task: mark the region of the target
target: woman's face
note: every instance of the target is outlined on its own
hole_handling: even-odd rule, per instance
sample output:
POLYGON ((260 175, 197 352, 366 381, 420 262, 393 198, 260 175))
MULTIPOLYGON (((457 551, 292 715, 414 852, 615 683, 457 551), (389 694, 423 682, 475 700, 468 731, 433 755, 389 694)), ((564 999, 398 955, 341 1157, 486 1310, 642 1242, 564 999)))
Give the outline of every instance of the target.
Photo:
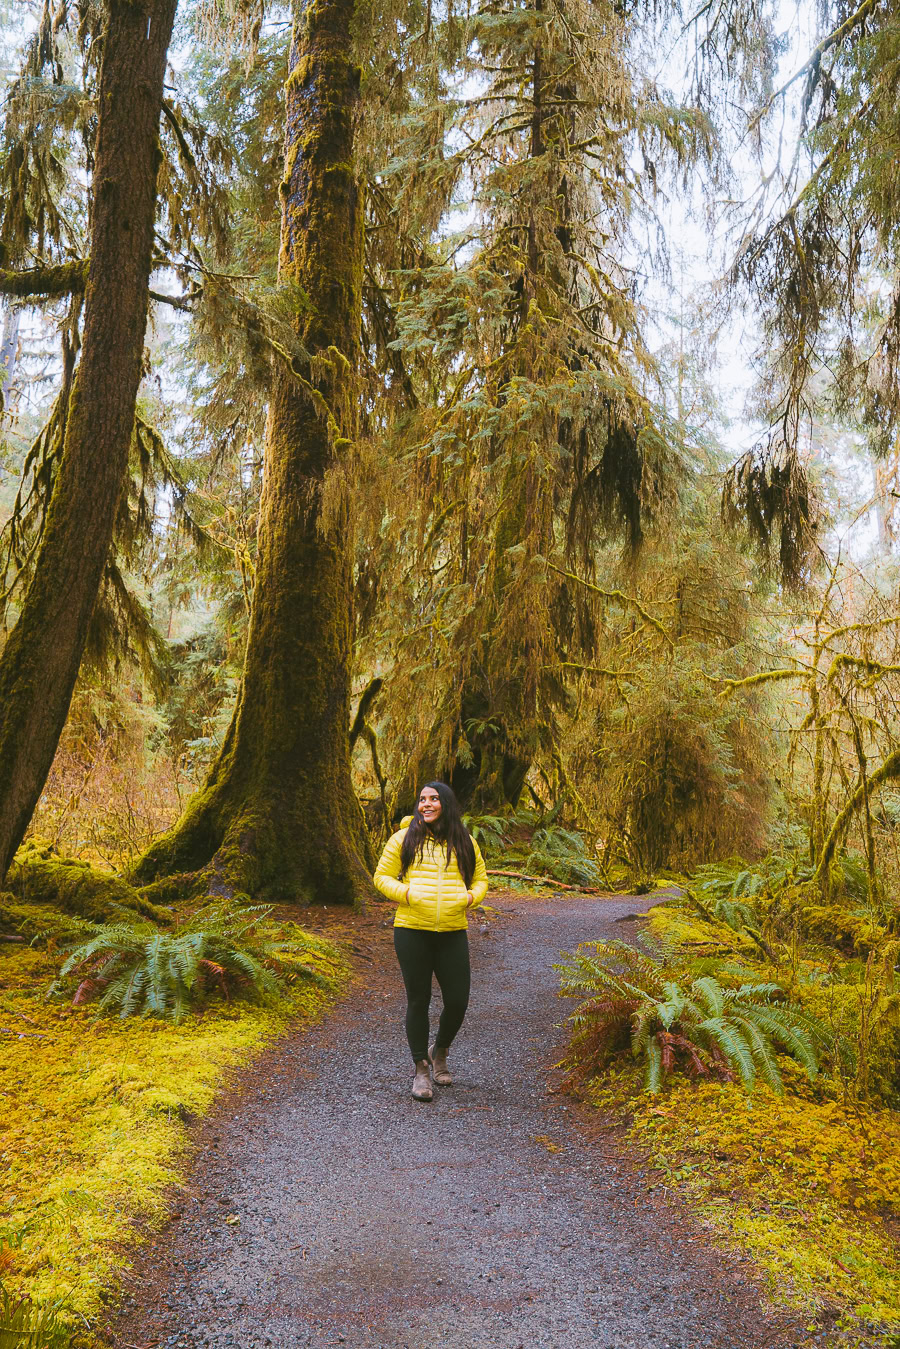
POLYGON ((421 790, 418 800, 418 810, 426 825, 432 825, 438 821, 442 812, 442 807, 439 795, 433 788, 426 787, 421 790))

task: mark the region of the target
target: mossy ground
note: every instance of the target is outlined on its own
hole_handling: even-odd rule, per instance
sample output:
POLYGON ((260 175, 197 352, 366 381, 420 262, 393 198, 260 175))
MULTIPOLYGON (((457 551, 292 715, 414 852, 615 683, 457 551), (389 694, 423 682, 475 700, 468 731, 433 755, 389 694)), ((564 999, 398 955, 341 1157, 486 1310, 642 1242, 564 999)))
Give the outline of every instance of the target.
POLYGON ((630 1137, 649 1152, 650 1162, 662 1172, 663 1183, 688 1197, 705 1221, 729 1243, 748 1252, 768 1277, 772 1299, 832 1320, 836 1313, 848 1335, 848 1343, 880 1344, 872 1335, 900 1333, 900 1262, 895 1233, 900 1210, 900 1117, 893 1111, 872 1111, 851 1118, 839 1104, 808 1101, 790 1094, 780 1099, 764 1086, 749 1096, 735 1085, 677 1083, 659 1098, 642 1091, 642 1074, 626 1069, 591 1083, 586 1098, 600 1108, 628 1111, 631 1121, 630 1137))
MULTIPOLYGON (((319 1016, 332 994, 308 982, 294 985, 276 1010, 244 1003, 215 1004, 179 1025, 154 1020, 98 1018, 94 1010, 45 1001, 46 990, 60 963, 51 954, 26 947, 0 953, 0 1279, 9 1290, 45 1305, 65 1299, 64 1316, 83 1330, 115 1292, 117 1277, 140 1238, 135 1219, 159 1221, 165 1217, 167 1191, 178 1182, 187 1156, 188 1124, 208 1110, 231 1073, 297 1019, 319 1016)), ((321 972, 340 982, 346 970, 338 953, 321 957, 321 972)))
MULTIPOLYGON (((796 1065, 781 1059, 787 1094, 780 1098, 764 1085, 747 1094, 739 1085, 675 1078, 658 1097, 643 1090, 643 1071, 635 1064, 614 1069, 589 1084, 585 1096, 592 1105, 628 1116, 631 1136, 662 1174, 663 1184, 684 1195, 724 1242, 749 1254, 768 1278, 772 1301, 806 1310, 816 1322, 834 1323, 834 1343, 868 1346, 900 1344, 900 1112, 846 1101, 834 1083, 811 1083, 796 1065)), ((676 907, 651 910, 650 934, 702 952, 716 943, 712 928, 676 907)), ((722 938, 735 943, 735 932, 723 928, 722 938)), ((742 961, 752 966, 750 941, 742 961)))

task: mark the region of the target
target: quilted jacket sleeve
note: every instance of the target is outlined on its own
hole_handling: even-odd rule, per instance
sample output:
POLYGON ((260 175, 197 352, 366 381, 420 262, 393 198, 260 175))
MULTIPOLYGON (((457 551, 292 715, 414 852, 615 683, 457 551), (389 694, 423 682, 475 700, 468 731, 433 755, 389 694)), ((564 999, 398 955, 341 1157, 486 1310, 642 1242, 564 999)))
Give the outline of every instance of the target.
POLYGON ((483 903, 488 889, 488 876, 483 858, 477 842, 473 839, 476 864, 471 889, 475 902, 475 907, 483 903))
POLYGON ((399 880, 401 865, 401 847, 406 830, 402 830, 394 834, 387 842, 374 875, 375 888, 388 899, 398 904, 405 903, 407 883, 399 880))

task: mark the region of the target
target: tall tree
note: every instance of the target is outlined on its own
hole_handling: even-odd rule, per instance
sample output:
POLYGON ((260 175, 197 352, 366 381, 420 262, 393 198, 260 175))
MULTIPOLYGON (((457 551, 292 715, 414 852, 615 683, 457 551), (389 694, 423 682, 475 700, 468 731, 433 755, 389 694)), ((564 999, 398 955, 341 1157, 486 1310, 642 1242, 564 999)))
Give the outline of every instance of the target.
MULTIPOLYGON (((66 717, 88 633, 92 612, 107 562, 127 467, 143 354, 160 158, 159 131, 165 64, 178 0, 109 0, 103 27, 91 212, 91 253, 86 283, 81 360, 66 416, 63 449, 34 570, 16 625, 0 657, 0 875, 5 872, 23 836, 48 773, 66 717)), ((49 8, 44 15, 50 32, 49 8)))
POLYGON ((667 161, 688 165, 708 148, 706 122, 644 79, 636 66, 631 17, 615 5, 514 0, 474 8, 461 37, 442 34, 470 81, 421 113, 421 124, 439 131, 430 154, 422 153, 422 133, 394 157, 384 184, 404 208, 417 182, 443 198, 447 214, 420 257, 394 277, 399 349, 408 365, 418 404, 397 421, 397 455, 406 489, 376 500, 369 519, 391 561, 382 561, 381 576, 400 573, 395 592, 410 599, 393 637, 387 688, 403 708, 428 707, 430 724, 404 716, 392 767, 404 779, 399 800, 407 805, 415 776, 448 775, 466 803, 491 810, 517 799, 534 753, 554 740, 554 717, 566 700, 573 656, 589 662, 599 611, 557 568, 578 562, 591 574, 596 545, 614 535, 636 549, 647 521, 670 492, 679 455, 676 434, 653 402, 653 363, 644 343, 633 268, 627 263, 631 231, 667 161), (449 232, 449 220, 462 203, 469 206, 461 237, 449 232), (402 511, 411 499, 422 503, 419 512, 402 511))
POLYGON ((817 7, 813 45, 786 80, 777 84, 781 7, 766 0, 728 0, 727 4, 697 11, 698 90, 714 115, 759 149, 767 168, 758 186, 729 210, 740 237, 732 272, 736 294, 751 292, 765 328, 759 408, 769 427, 757 446, 734 464, 725 487, 725 516, 743 525, 787 582, 807 582, 819 557, 814 545, 824 514, 806 476, 805 450, 816 437, 816 418, 825 408, 864 430, 877 457, 895 448, 900 408, 900 197, 895 169, 897 137, 896 57, 900 20, 893 0, 864 0, 858 5, 829 0, 817 7))
POLYGON ((243 680, 229 731, 206 784, 176 826, 145 853, 134 874, 142 883, 179 872, 203 872, 209 890, 349 903, 369 888, 369 844, 350 778, 350 671, 352 624, 352 519, 345 469, 356 426, 365 204, 354 163, 354 138, 361 72, 352 59, 354 0, 308 0, 300 6, 293 26, 287 83, 279 283, 294 309, 293 326, 299 355, 275 368, 268 418, 255 585, 243 680))

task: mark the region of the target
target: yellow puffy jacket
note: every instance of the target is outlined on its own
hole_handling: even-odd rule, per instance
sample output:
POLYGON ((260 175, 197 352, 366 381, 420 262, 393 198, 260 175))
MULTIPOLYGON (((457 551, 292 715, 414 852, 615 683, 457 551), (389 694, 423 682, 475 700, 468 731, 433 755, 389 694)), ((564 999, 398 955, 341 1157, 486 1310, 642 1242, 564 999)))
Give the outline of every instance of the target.
MULTIPOLYGON (((374 876, 375 887, 387 898, 398 904, 394 926, 439 931, 453 931, 467 928, 467 890, 453 853, 448 866, 446 858, 446 845, 440 841, 427 840, 421 859, 415 858, 403 880, 399 879, 401 867, 401 849, 411 815, 387 842, 374 876), (409 886, 408 901, 405 895, 409 886)), ((488 887, 487 871, 478 845, 473 838, 476 864, 471 889, 476 905, 483 903, 488 887)))

